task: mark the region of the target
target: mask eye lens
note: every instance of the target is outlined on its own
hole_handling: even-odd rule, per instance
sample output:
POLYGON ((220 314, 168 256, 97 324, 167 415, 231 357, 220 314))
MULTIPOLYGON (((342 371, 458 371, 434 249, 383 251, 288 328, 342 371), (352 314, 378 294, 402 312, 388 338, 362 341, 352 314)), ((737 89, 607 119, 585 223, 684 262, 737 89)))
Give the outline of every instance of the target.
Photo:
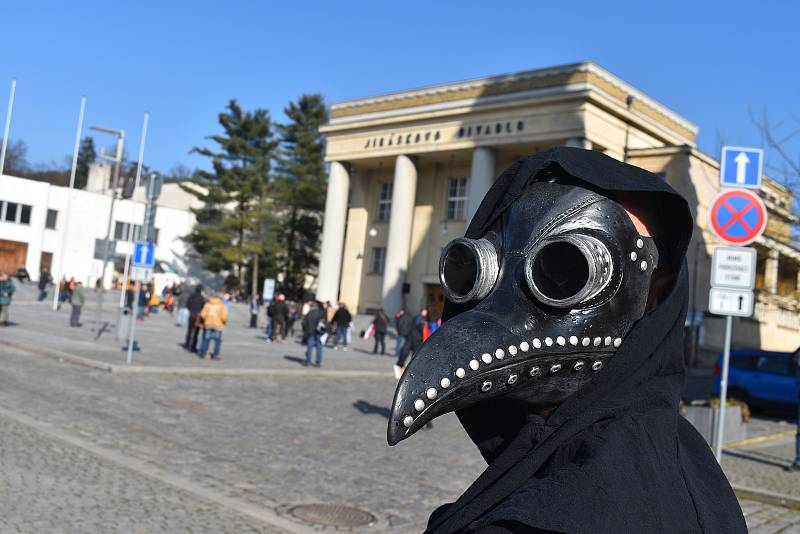
POLYGON ((566 242, 555 242, 546 245, 537 253, 532 263, 532 278, 536 288, 546 297, 555 301, 570 299, 576 295, 585 287, 589 277, 589 265, 583 253, 573 244, 566 242))
POLYGON ((448 299, 458 304, 481 299, 488 295, 495 283, 499 270, 496 251, 493 245, 485 238, 477 240, 459 238, 449 243, 443 251, 440 261, 440 280, 444 292, 448 299))
POLYGON ((607 246, 600 240, 592 236, 577 234, 567 234, 544 241, 533 248, 526 259, 525 268, 525 276, 529 289, 540 302, 549 306, 560 308, 568 308, 599 295, 611 280, 613 269, 613 262, 607 246))
POLYGON ((458 243, 451 246, 445 255, 442 275, 445 277, 447 286, 453 294, 463 296, 468 294, 474 288, 478 274, 478 267, 477 260, 474 253, 469 247, 462 243, 458 243))

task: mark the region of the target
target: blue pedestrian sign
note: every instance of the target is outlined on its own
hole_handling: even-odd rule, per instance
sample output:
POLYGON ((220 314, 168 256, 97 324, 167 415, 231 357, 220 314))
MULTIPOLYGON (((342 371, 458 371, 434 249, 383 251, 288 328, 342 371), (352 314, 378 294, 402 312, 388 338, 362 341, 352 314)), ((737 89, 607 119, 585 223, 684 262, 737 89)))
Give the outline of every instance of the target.
POLYGON ((143 241, 135 241, 132 263, 134 267, 149 269, 154 268, 155 254, 155 244, 143 241))
POLYGON ((720 182, 721 186, 755 189, 760 188, 763 174, 763 150, 755 148, 724 146, 722 150, 720 174, 720 182))

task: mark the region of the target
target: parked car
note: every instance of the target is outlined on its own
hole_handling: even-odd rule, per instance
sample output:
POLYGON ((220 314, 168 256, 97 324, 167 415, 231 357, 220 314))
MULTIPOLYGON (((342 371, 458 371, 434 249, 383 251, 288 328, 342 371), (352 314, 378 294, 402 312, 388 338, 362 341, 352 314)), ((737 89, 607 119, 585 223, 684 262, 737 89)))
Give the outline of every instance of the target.
MULTIPOLYGON (((728 397, 738 399, 750 405, 781 409, 797 407, 798 401, 798 388, 800 388, 800 370, 797 359, 799 349, 794 353, 761 351, 753 350, 731 351, 728 384, 728 397)), ((721 353, 714 368, 712 393, 718 397, 720 391, 720 383, 722 363, 721 353)))

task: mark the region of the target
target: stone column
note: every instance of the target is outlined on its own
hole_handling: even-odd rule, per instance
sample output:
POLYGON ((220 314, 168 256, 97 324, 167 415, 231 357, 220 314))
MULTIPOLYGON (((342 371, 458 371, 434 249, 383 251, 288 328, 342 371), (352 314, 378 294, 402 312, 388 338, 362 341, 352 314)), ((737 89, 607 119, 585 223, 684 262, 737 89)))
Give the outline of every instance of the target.
POLYGON ((328 301, 335 302, 338 297, 344 236, 347 212, 347 204, 350 178, 348 171, 343 163, 336 161, 330 163, 321 245, 317 293, 317 299, 323 302, 328 301))
POLYGON ((494 150, 484 147, 479 147, 473 150, 471 169, 471 173, 468 188, 468 202, 466 216, 467 223, 469 223, 477 210, 481 202, 495 180, 496 154, 494 150))
POLYGON ((396 158, 394 174, 392 204, 388 232, 388 239, 383 278, 382 293, 382 305, 387 314, 392 315, 401 307, 403 302, 402 287, 404 283, 408 265, 417 180, 417 171, 414 161, 407 156, 401 155, 396 158))
POLYGON ((563 145, 569 147, 574 147, 588 149, 592 149, 592 145, 591 141, 587 140, 586 138, 580 137, 574 137, 567 140, 563 145))
POLYGON ((776 294, 778 289, 778 274, 779 252, 778 250, 769 250, 765 263, 765 267, 764 284, 765 288, 769 293, 776 294))

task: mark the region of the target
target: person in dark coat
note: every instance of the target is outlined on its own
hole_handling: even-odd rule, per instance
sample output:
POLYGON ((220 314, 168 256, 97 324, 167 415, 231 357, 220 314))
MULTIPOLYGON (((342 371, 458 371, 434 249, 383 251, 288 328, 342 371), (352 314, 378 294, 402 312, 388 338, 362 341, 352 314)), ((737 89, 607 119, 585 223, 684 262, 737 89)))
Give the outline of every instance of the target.
POLYGON ((374 318, 372 323, 374 326, 374 345, 373 354, 377 354, 379 345, 381 350, 380 354, 385 355, 385 339, 388 328, 388 324, 389 320, 388 317, 383 309, 379 309, 374 318))
POLYGON ((401 352, 406 340, 410 334, 413 327, 413 320, 406 311, 405 308, 401 308, 395 315, 395 323, 397 334, 395 351, 395 355, 398 359, 398 365, 400 364, 399 357, 400 359, 401 352))
POLYGON ((287 331, 287 325, 289 312, 289 308, 283 294, 278 294, 272 308, 273 332, 273 340, 282 343, 286 343, 287 331))
POLYGON ((427 533, 678 533, 739 534, 747 531, 739 503, 707 443, 678 412, 685 376, 682 341, 688 298, 688 281, 685 255, 694 225, 687 202, 660 177, 593 151, 559 146, 518 160, 495 181, 472 220, 465 235, 444 247, 439 272, 446 298, 442 325, 418 350, 398 384, 387 428, 390 446, 411 436, 437 416, 453 410, 489 466, 456 502, 439 507, 429 519, 427 533))
POLYGON ((197 285, 194 291, 189 297, 187 301, 186 306, 189 311, 189 318, 184 346, 185 349, 193 353, 197 353, 198 347, 198 340, 201 327, 197 325, 198 318, 207 300, 203 296, 203 289, 202 285, 197 285))
POLYGON ((309 311, 302 319, 301 324, 306 346, 306 357, 305 366, 321 366, 323 346, 321 337, 326 331, 327 323, 325 310, 320 302, 311 301, 309 311), (312 365, 312 350, 316 350, 316 361, 312 365))
POLYGON ((46 298, 47 292, 47 286, 52 282, 52 277, 49 271, 46 268, 41 270, 38 282, 38 286, 39 292, 37 299, 38 303, 42 301, 46 298))
POLYGON ((338 308, 334 314, 332 320, 335 330, 334 349, 338 349, 338 345, 340 340, 343 346, 343 350, 347 350, 347 338, 348 330, 352 321, 352 317, 344 302, 340 302, 338 308))

